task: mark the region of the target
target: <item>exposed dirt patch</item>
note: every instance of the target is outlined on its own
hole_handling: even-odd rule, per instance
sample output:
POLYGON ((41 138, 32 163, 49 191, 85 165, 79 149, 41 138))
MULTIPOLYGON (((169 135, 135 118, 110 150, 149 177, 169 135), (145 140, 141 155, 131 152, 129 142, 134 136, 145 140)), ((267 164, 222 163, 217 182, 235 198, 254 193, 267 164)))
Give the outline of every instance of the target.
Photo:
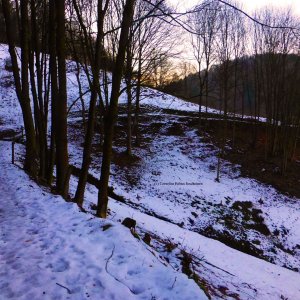
POLYGON ((184 134, 184 126, 183 128, 182 124, 178 123, 172 123, 170 127, 168 127, 166 134, 168 135, 179 136, 183 136, 184 134))
POLYGON ((140 161, 140 158, 134 155, 129 155, 125 152, 117 153, 119 152, 115 152, 113 153, 113 157, 112 159, 114 163, 120 167, 129 167, 136 164, 140 161))

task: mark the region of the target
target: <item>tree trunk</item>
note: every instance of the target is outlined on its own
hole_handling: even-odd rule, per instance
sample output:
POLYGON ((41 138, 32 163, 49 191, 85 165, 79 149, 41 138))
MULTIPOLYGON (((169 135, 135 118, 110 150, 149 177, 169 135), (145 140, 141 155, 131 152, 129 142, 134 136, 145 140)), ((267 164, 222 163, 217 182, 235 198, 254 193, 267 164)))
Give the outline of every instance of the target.
POLYGON ((132 23, 134 10, 135 0, 127 0, 124 8, 118 52, 114 69, 112 77, 112 88, 109 108, 107 113, 105 117, 105 133, 103 149, 103 156, 100 179, 99 188, 98 199, 97 216, 104 218, 106 218, 107 213, 108 197, 108 186, 109 180, 111 159, 112 153, 112 143, 113 139, 114 127, 116 121, 118 110, 118 101, 124 63, 125 59, 125 55, 129 32, 129 29, 132 23))
POLYGON ((135 113, 134 120, 135 140, 135 145, 138 146, 140 145, 139 126, 140 104, 141 89, 142 73, 142 50, 141 45, 139 50, 138 65, 137 83, 136 92, 136 98, 135 113))
POLYGON ((8 0, 2 0, 2 7, 5 21, 7 38, 9 47, 9 51, 12 63, 16 92, 22 110, 26 140, 26 151, 24 169, 31 175, 35 176, 37 171, 37 163, 36 140, 35 131, 31 108, 29 93, 28 69, 29 61, 29 51, 28 42, 29 38, 28 25, 28 1, 21 1, 21 64, 22 80, 20 77, 15 46, 13 27, 9 2, 8 0))
POLYGON ((98 31, 96 45, 94 62, 92 67, 93 73, 93 80, 91 88, 91 94, 89 110, 88 121, 84 145, 82 165, 77 188, 75 196, 75 200, 79 206, 82 206, 84 198, 84 193, 86 185, 89 167, 91 162, 92 142, 94 134, 95 120, 96 108, 96 104, 98 93, 100 89, 99 82, 99 77, 101 57, 102 45, 104 35, 103 33, 104 19, 108 6, 108 0, 106 1, 104 9, 102 9, 102 1, 98 0, 98 31))
POLYGON ((43 84, 43 78, 42 65, 40 61, 40 55, 41 57, 40 48, 40 35, 37 17, 38 18, 36 10, 36 5, 35 1, 31 0, 30 4, 31 10, 31 42, 30 63, 29 63, 31 83, 31 90, 34 91, 34 95, 37 108, 38 108, 37 112, 38 126, 35 127, 38 128, 38 133, 39 157, 40 165, 39 176, 45 179, 46 175, 46 167, 48 164, 48 156, 47 133, 47 119, 44 113, 43 84), (35 79, 35 69, 36 71, 36 82, 35 79))
POLYGON ((127 142, 126 140, 127 148, 127 154, 131 156, 132 154, 132 61, 131 44, 130 46, 131 42, 130 40, 128 47, 127 45, 127 52, 126 71, 126 75, 125 77, 126 83, 127 103, 127 142))
POLYGON ((68 184, 69 184, 66 180, 69 165, 68 162, 68 152, 67 129, 67 97, 66 74, 66 65, 65 58, 66 60, 65 37, 65 0, 55 0, 55 6, 57 26, 56 37, 56 44, 58 68, 58 100, 56 104, 56 117, 55 115, 56 123, 56 155, 57 177, 57 183, 56 181, 57 190, 62 196, 66 198, 68 193, 68 184))
POLYGON ((58 97, 57 69, 56 54, 56 29, 55 4, 55 0, 49 0, 49 55, 50 53, 49 69, 51 81, 51 136, 50 147, 49 162, 47 174, 47 178, 48 184, 51 184, 53 179, 53 171, 55 163, 56 151, 55 152, 56 146, 55 140, 56 140, 55 134, 56 132, 56 105, 58 97))

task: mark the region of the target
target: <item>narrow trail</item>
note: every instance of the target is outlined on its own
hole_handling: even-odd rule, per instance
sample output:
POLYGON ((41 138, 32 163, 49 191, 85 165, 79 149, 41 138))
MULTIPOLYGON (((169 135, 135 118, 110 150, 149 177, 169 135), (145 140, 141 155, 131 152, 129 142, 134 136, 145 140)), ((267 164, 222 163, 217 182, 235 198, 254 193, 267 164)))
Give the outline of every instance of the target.
POLYGON ((10 164, 9 158, 3 154, 4 145, 8 146, 10 145, 1 143, 0 154, 4 161, 1 163, 0 180, 0 254, 1 269, 0 278, 0 299, 25 299, 41 297, 47 293, 53 294, 54 290, 57 290, 56 296, 61 297, 66 291, 61 291, 55 286, 56 280, 53 275, 57 272, 62 272, 68 268, 69 262, 61 260, 54 263, 55 257, 51 257, 51 253, 55 251, 64 251, 64 246, 63 237, 66 233, 63 228, 43 206, 39 203, 41 194, 36 192, 33 184, 24 185, 23 180, 28 175, 24 174, 17 178, 14 176, 17 167, 10 164), (49 288, 52 284, 52 292, 46 286, 44 291, 37 295, 33 292, 28 292, 32 286, 44 286, 46 281, 49 288), (55 231, 50 230, 53 223, 56 223, 55 231))

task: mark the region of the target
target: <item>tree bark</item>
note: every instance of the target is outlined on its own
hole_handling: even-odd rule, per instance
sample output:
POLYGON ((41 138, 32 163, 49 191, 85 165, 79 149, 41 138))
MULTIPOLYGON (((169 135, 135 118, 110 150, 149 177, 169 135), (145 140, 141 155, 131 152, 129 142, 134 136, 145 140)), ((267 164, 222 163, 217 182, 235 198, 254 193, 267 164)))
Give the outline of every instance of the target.
POLYGON ((29 39, 28 22, 28 0, 23 0, 20 2, 21 6, 21 70, 22 76, 20 79, 19 69, 15 47, 13 27, 9 2, 8 0, 2 0, 2 7, 5 21, 7 38, 9 47, 9 51, 12 63, 16 92, 22 110, 26 140, 26 150, 24 168, 29 174, 35 176, 37 171, 37 160, 36 141, 35 130, 30 102, 29 91, 29 79, 28 75, 29 57, 29 47, 28 43, 29 39))
POLYGON ((56 131, 56 104, 58 97, 57 69, 56 54, 56 29, 55 4, 55 0, 49 0, 49 52, 50 56, 49 63, 49 70, 51 81, 51 133, 49 161, 48 169, 47 174, 47 178, 48 184, 51 184, 53 179, 53 172, 55 163, 56 151, 56 145, 55 141, 56 139, 55 135, 56 131))
POLYGON ((124 9, 123 14, 123 18, 121 28, 121 32, 117 57, 112 77, 112 88, 109 108, 107 113, 105 117, 105 133, 103 149, 103 155, 99 187, 98 199, 97 216, 104 218, 106 218, 107 213, 108 197, 108 188, 112 151, 112 145, 114 130, 114 124, 115 126, 118 110, 118 101, 120 88, 124 65, 126 48, 129 34, 129 30, 132 23, 135 3, 135 0, 127 0, 124 9))
POLYGON ((75 200, 79 206, 82 206, 84 198, 84 193, 86 185, 89 167, 91 162, 92 142, 94 134, 95 120, 96 108, 96 104, 98 93, 100 89, 99 82, 99 77, 101 58, 102 45, 103 41, 104 33, 103 34, 104 19, 108 6, 109 0, 107 0, 103 9, 102 8, 102 0, 98 0, 98 19, 97 23, 98 31, 96 43, 95 55, 94 62, 92 67, 93 73, 93 80, 91 88, 91 94, 89 110, 88 121, 84 145, 82 165, 77 188, 75 196, 75 200))
POLYGON ((56 35, 56 45, 58 69, 58 97, 56 105, 56 112, 55 116, 56 122, 56 155, 57 177, 57 183, 56 181, 57 191, 66 199, 68 192, 68 182, 66 179, 67 174, 69 165, 68 160, 68 152, 67 129, 67 95, 66 72, 66 65, 65 58, 66 60, 65 25, 65 0, 55 0, 55 6, 57 26, 56 35))
POLYGON ((131 42, 131 38, 127 46, 127 51, 126 70, 125 79, 126 83, 127 103, 127 142, 126 140, 127 147, 126 154, 132 156, 132 59, 131 42))

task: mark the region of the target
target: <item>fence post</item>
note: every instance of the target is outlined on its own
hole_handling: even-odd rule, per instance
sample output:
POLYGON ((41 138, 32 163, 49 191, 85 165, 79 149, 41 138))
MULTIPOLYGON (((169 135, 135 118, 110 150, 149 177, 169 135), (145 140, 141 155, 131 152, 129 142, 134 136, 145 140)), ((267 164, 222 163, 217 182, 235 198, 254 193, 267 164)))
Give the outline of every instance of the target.
POLYGON ((13 140, 12 143, 12 164, 14 164, 15 158, 15 140, 13 140))

